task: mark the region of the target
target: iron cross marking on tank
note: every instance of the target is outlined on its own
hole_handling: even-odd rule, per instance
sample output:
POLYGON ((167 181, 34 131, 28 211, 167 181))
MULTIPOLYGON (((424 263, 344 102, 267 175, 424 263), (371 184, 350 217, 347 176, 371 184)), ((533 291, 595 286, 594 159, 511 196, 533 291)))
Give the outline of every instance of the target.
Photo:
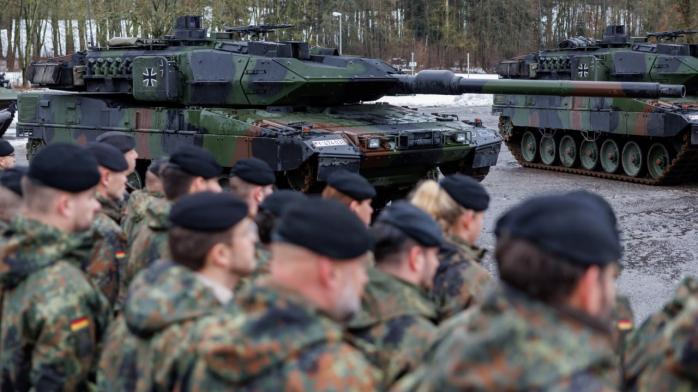
POLYGON ((578 77, 583 78, 587 78, 589 74, 589 68, 588 64, 584 63, 578 66, 578 77))
POLYGON ((145 68, 145 70, 142 75, 143 75, 143 85, 146 87, 155 87, 157 83, 157 75, 156 71, 152 68, 145 68))

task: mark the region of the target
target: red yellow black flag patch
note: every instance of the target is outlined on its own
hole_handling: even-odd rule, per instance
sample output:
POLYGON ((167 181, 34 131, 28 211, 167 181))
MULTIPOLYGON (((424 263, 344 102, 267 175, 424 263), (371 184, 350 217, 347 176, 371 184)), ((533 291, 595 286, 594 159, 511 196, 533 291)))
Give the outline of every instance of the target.
POLYGON ((72 332, 76 332, 85 328, 89 327, 90 323, 90 320, 86 317, 80 317, 82 318, 75 319, 70 322, 70 328, 72 332))

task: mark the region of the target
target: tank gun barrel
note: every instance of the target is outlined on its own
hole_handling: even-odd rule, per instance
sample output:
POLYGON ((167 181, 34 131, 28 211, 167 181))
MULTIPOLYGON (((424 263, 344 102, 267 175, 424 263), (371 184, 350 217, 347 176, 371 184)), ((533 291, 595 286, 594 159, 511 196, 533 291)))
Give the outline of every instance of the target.
POLYGON ((429 70, 420 72, 413 76, 407 75, 396 75, 400 82, 396 94, 436 94, 457 95, 467 93, 494 94, 515 94, 565 96, 589 96, 643 98, 678 97, 684 97, 687 89, 682 85, 672 85, 656 83, 632 82, 606 82, 584 81, 554 80, 482 79, 470 79, 459 76, 450 71, 442 71, 429 70))

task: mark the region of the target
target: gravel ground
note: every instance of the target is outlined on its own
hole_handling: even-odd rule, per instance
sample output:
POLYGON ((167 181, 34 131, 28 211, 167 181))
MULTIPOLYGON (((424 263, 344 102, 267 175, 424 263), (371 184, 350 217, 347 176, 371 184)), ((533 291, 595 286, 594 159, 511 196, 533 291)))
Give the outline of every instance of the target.
MULTIPOLYGON (((698 266, 696 262, 698 239, 694 222, 698 220, 698 186, 694 184, 671 187, 653 187, 594 178, 522 168, 517 164, 508 150, 503 147, 498 163, 483 182, 492 196, 491 206, 487 214, 481 244, 490 250, 494 245, 493 229, 496 218, 510 207, 524 199, 535 194, 583 189, 599 193, 609 201, 618 215, 624 241, 625 251, 623 260, 624 270, 618 281, 619 292, 630 298, 638 322, 657 310, 670 298, 681 277, 688 274, 698 274, 698 266)), ((436 111, 455 113, 463 119, 481 118, 485 126, 497 128, 497 117, 490 114, 490 107, 461 107, 420 108, 427 113, 436 111)), ((16 148, 18 164, 26 164, 25 140, 15 138, 14 128, 10 128, 5 136, 16 148)), ((492 259, 485 261, 488 268, 493 269, 492 259)))

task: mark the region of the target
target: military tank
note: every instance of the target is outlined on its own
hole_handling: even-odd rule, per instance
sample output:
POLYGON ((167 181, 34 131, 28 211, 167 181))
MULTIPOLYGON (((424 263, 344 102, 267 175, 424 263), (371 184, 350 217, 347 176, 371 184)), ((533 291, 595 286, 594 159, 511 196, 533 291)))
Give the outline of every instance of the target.
POLYGON ((182 144, 195 144, 211 151, 226 169, 239 159, 252 156, 265 160, 278 173, 278 185, 308 192, 319 190, 328 174, 339 168, 360 172, 379 190, 378 205, 407 192, 418 180, 439 174, 463 173, 482 179, 496 162, 502 141, 497 131, 455 116, 424 114, 408 108, 370 102, 386 95, 407 94, 520 93, 554 95, 592 95, 656 97, 681 95, 684 87, 649 83, 621 83, 484 80, 465 79, 448 71, 423 71, 414 76, 405 75, 381 60, 341 55, 333 48, 310 48, 307 42, 262 40, 267 33, 288 25, 270 25, 229 28, 209 36, 196 15, 177 18, 173 34, 157 39, 120 38, 109 41, 108 47, 94 48, 65 57, 53 58, 32 63, 27 76, 33 84, 54 90, 20 94, 18 133, 28 137, 28 156, 36 153, 44 145, 58 141, 86 143, 103 132, 115 130, 134 133, 140 158, 138 170, 144 170, 149 160, 168 154, 182 144))
POLYGON ((5 73, 0 73, 0 137, 4 136, 5 133, 13 121, 16 108, 17 93, 11 89, 10 81, 5 78, 5 73))
POLYGON ((631 37, 623 25, 607 26, 601 40, 582 37, 573 37, 560 42, 557 48, 527 54, 498 64, 497 71, 501 78, 509 80, 530 80, 649 82, 680 84, 686 86, 687 96, 673 98, 563 97, 501 94, 494 97, 493 112, 500 114, 499 129, 506 144, 520 164, 525 167, 552 170, 652 185, 692 182, 698 179, 698 44, 679 43, 682 37, 698 31, 677 31, 650 33, 642 37, 631 37))

